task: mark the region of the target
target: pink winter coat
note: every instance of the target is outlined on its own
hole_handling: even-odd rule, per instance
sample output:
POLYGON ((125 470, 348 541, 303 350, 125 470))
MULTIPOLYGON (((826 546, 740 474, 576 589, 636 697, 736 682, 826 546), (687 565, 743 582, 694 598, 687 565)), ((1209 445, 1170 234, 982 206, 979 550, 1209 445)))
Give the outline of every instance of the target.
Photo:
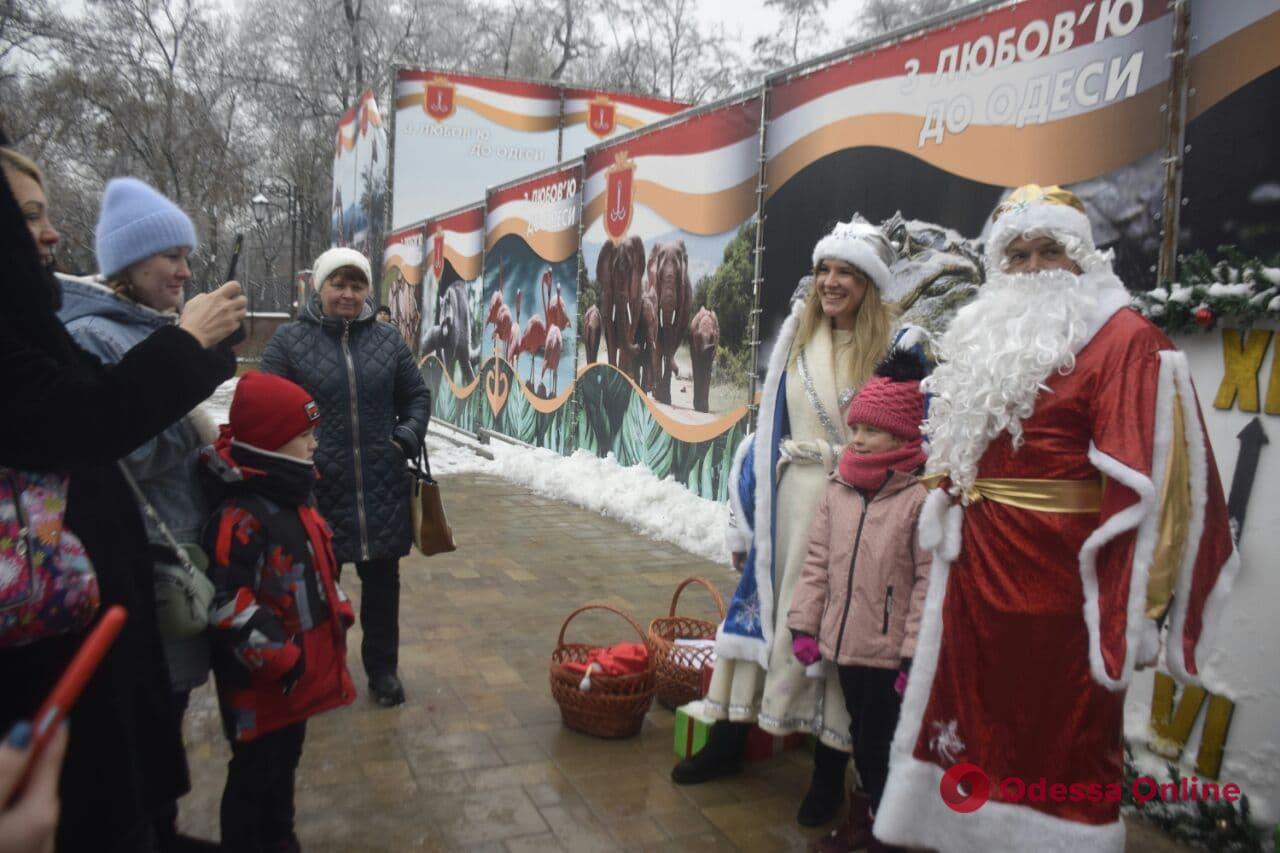
POLYGON ((787 618, 788 629, 817 636, 823 658, 841 664, 897 669, 902 658, 913 658, 924 607, 931 555, 917 544, 917 524, 928 490, 912 475, 895 471, 869 502, 837 473, 832 474, 809 531, 808 553, 787 618))

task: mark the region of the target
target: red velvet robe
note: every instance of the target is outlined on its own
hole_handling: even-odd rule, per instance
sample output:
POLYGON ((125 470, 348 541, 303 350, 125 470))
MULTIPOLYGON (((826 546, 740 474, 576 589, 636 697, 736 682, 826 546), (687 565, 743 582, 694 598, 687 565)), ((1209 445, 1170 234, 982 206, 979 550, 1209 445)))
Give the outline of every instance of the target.
MULTIPOLYGON (((1187 450, 1192 516, 1168 621, 1168 669, 1185 680, 1195 680, 1204 648, 1200 643, 1206 611, 1220 609, 1236 563, 1221 486, 1183 355, 1149 322, 1127 308, 1116 311, 1078 353, 1076 366, 1068 375, 1052 374, 1024 426, 1024 445, 1015 452, 1007 432, 990 442, 979 464, 978 478, 1104 479, 1101 513, 1036 512, 982 499, 962 509, 942 489, 934 492, 924 514, 934 513, 934 562, 925 621, 891 757, 891 775, 874 831, 883 841, 946 850, 1123 850, 1124 838, 1118 802, 1106 799, 1106 786, 1121 784, 1124 689, 1133 670, 1146 618, 1148 572, 1155 550, 1169 448, 1179 439, 1187 450), (974 812, 960 813, 943 802, 939 787, 947 767, 973 763, 991 780, 990 801, 974 812), (1078 786, 1082 800, 1055 802, 1005 801, 1000 782, 1007 778, 1078 786), (1173 406, 1181 403, 1184 440, 1175 436, 1173 406)), ((930 536, 922 519, 922 543, 930 536)))

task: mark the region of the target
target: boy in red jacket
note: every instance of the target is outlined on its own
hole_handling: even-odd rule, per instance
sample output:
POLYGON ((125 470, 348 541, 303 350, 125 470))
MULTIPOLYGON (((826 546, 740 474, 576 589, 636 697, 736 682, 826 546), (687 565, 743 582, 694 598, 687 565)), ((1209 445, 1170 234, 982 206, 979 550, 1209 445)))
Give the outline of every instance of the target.
POLYGON ((352 702, 356 693, 346 665, 345 630, 355 621, 351 604, 336 584, 337 569, 328 526, 314 507, 312 488, 316 475, 312 462, 319 411, 305 390, 280 377, 250 371, 239 380, 228 418, 216 443, 202 452, 200 462, 221 497, 204 529, 203 545, 210 558, 209 573, 216 589, 210 616, 214 650, 214 670, 225 731, 232 749, 220 813, 223 849, 240 853, 300 851, 294 828, 294 781, 309 717, 352 702))

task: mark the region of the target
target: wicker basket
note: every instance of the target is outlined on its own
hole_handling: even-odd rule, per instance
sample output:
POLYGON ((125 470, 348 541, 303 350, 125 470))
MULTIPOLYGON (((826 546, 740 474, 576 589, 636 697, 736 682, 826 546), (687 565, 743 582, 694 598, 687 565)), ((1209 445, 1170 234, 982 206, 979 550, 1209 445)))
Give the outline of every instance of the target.
POLYGON ((723 599, 713 585, 703 578, 689 577, 675 589, 668 616, 655 619, 649 625, 648 640, 656 662, 657 678, 657 699, 665 707, 673 709, 701 697, 701 670, 714 655, 714 650, 676 646, 676 638, 710 640, 715 638, 718 625, 724 619, 725 611, 723 599), (688 586, 696 583, 704 587, 710 594, 717 608, 719 618, 716 622, 675 615, 680 593, 688 586))
POLYGON ((603 738, 617 738, 630 736, 639 732, 653 699, 656 682, 653 650, 649 647, 649 665, 644 672, 619 676, 591 675, 591 690, 583 692, 579 687, 582 676, 567 669, 563 664, 571 662, 584 663, 595 646, 576 643, 565 643, 565 632, 571 620, 584 611, 595 609, 604 610, 617 614, 629 624, 644 643, 646 638, 639 625, 627 613, 606 604, 589 603, 571 612, 562 625, 550 665, 550 683, 552 695, 560 706, 563 723, 570 729, 603 738))

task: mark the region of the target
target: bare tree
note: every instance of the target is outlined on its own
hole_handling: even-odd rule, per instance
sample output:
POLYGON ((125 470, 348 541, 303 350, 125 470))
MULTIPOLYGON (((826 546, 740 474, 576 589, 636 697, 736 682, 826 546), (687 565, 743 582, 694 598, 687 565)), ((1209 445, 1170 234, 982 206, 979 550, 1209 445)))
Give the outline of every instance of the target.
POLYGON ((930 17, 963 5, 969 0, 866 0, 859 21, 862 37, 868 37, 891 31, 923 20, 930 17))
POLYGON ((778 11, 782 25, 778 32, 759 37, 752 46, 753 58, 763 74, 799 63, 821 52, 819 45, 823 34, 823 15, 829 4, 829 0, 765 0, 765 5, 778 11))

